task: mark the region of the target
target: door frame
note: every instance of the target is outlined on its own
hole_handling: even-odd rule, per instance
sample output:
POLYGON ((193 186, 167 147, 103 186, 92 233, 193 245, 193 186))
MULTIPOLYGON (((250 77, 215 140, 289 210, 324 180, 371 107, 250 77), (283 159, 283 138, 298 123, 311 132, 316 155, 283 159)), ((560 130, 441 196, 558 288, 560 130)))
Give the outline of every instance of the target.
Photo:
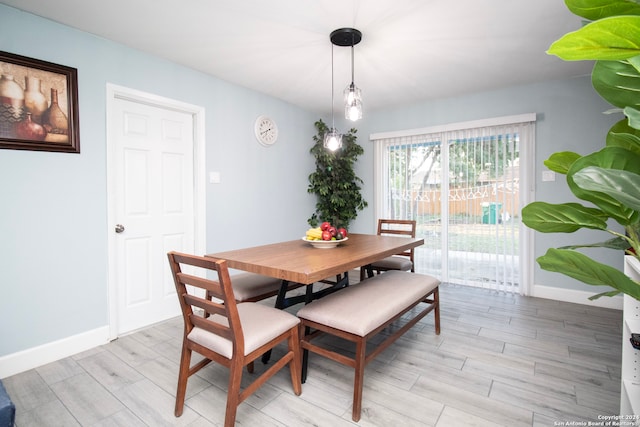
POLYGON ((194 216, 194 249, 196 254, 205 253, 206 243, 205 146, 205 112, 204 107, 194 105, 118 85, 107 83, 106 111, 107 205, 108 271, 108 295, 109 339, 114 341, 118 336, 117 299, 116 266, 116 236, 114 229, 116 222, 115 202, 116 198, 115 171, 113 166, 116 160, 114 151, 115 145, 112 129, 114 118, 115 101, 119 99, 166 109, 170 109, 192 115, 194 132, 193 140, 194 216))

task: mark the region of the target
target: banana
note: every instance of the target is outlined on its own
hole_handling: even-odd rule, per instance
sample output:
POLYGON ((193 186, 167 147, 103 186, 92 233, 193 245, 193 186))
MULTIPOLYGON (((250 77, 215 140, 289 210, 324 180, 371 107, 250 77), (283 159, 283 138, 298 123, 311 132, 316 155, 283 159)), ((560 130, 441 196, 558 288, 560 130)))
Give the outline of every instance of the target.
POLYGON ((307 230, 307 238, 313 239, 313 240, 322 238, 322 231, 311 229, 312 230, 307 230))
POLYGON ((309 240, 321 240, 322 238, 322 230, 318 227, 316 228, 311 228, 306 231, 306 238, 309 240))

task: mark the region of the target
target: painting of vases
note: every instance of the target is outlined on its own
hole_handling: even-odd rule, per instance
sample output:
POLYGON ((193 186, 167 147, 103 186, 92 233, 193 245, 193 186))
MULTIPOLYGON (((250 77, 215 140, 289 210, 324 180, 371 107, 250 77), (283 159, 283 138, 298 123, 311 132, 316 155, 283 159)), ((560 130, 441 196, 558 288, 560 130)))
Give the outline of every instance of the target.
POLYGON ((77 93, 77 69, 0 51, 0 148, 70 152, 79 153, 79 135, 77 93))

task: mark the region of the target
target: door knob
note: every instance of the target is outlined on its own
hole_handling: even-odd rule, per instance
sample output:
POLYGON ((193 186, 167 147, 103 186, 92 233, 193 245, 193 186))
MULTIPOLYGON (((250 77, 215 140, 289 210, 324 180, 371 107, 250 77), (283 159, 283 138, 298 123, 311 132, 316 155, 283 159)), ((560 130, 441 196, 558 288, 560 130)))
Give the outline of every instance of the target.
POLYGON ((118 233, 122 233, 125 229, 125 227, 121 224, 116 224, 115 228, 115 232, 118 233))

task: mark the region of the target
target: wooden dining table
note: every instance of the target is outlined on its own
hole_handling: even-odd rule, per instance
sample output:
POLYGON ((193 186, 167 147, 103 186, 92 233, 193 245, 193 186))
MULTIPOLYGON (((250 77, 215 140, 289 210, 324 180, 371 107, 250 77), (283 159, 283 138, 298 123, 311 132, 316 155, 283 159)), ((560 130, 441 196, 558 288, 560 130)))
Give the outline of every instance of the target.
MULTIPOLYGON (((313 247, 310 243, 300 239, 216 253, 206 254, 205 256, 225 260, 230 268, 259 274, 281 279, 282 283, 274 306, 281 309, 304 302, 305 304, 341 289, 349 285, 348 272, 356 268, 367 268, 372 263, 384 258, 424 244, 423 238, 416 238, 362 234, 349 234, 348 238, 332 248, 324 249, 313 247), (306 293, 287 297, 287 291, 300 286, 306 286, 306 293), (326 284, 320 289, 314 291, 313 284, 319 282, 326 284)), ((271 352, 269 351, 262 356, 263 363, 269 362, 271 352)), ((307 359, 307 352, 304 353, 303 360, 307 359)), ((368 272, 372 274, 370 267, 368 272)))
POLYGON ((393 236, 384 236, 364 234, 349 234, 348 239, 340 242, 336 247, 328 249, 315 248, 310 243, 300 239, 259 246, 208 254, 205 256, 227 260, 229 268, 255 273, 281 279, 282 285, 276 301, 276 307, 283 308, 303 301, 307 303, 326 294, 348 285, 348 272, 356 268, 365 268, 372 263, 381 259, 424 244, 424 239, 393 236), (307 294, 285 298, 286 293, 292 283, 307 286, 307 294), (311 285, 317 282, 327 281, 333 277, 337 278, 332 286, 317 292, 313 292, 311 285))

